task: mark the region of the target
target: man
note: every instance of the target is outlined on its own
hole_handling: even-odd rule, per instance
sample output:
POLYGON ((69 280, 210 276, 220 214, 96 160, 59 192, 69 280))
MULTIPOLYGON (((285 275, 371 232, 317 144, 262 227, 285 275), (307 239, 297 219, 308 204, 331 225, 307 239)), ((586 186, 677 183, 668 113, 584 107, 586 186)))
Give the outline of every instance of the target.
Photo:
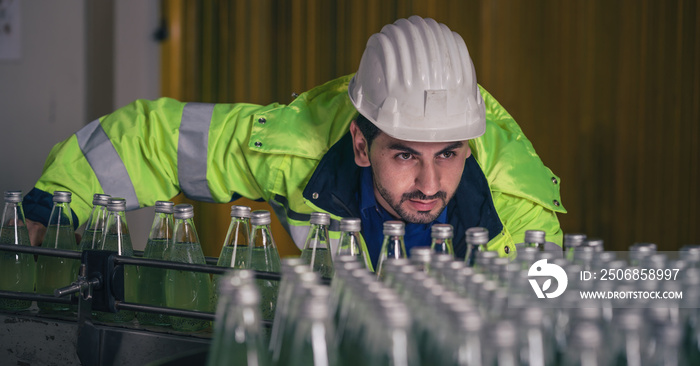
POLYGON ((545 230, 549 241, 561 245, 562 235, 556 213, 565 211, 560 204, 558 178, 543 164, 514 120, 488 93, 477 85, 473 64, 462 38, 434 20, 414 16, 388 25, 369 39, 357 74, 336 79, 302 94, 289 105, 273 105, 183 103, 165 98, 154 101, 137 101, 87 125, 73 136, 54 147, 34 189, 26 196, 24 206, 35 243, 47 221, 51 205, 51 192, 59 189, 73 192, 73 206, 78 222, 84 222, 89 212, 92 194, 102 192, 126 198, 129 209, 152 205, 158 200, 168 199, 183 191, 189 198, 225 203, 241 196, 269 201, 298 246, 302 246, 308 230, 309 214, 317 210, 332 214, 331 231, 336 230, 341 217, 361 217, 364 245, 376 265, 381 243, 383 221, 397 218, 406 222, 406 248, 430 244, 430 227, 434 222, 453 224, 456 255, 466 255, 465 230, 476 225, 489 229, 489 249, 504 255, 515 250, 514 243, 523 241, 525 229, 545 230))

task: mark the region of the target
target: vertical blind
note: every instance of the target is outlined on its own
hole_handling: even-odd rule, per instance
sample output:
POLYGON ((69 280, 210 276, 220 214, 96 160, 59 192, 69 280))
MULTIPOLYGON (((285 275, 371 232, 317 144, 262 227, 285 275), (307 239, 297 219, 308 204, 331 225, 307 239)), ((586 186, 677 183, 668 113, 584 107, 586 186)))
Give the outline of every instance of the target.
MULTIPOLYGON (((685 244, 700 244, 700 6, 693 0, 658 1, 648 0, 605 1, 429 0, 336 0, 213 0, 197 1, 171 0, 161 2, 169 32, 162 48, 163 95, 186 101, 217 102, 288 103, 293 95, 357 69, 367 38, 398 18, 417 14, 446 24, 465 39, 476 68, 479 82, 509 110, 533 144, 541 158, 562 180, 562 200, 569 213, 559 216, 564 232, 582 232, 605 240, 607 250, 624 250, 635 242, 656 242, 662 250, 675 250, 685 244)), ((207 255, 218 255, 228 225, 230 204, 195 204, 198 229, 207 255)), ((274 228, 282 256, 299 253, 279 225, 274 228)), ((265 204, 241 201, 256 208, 266 208, 265 204)))

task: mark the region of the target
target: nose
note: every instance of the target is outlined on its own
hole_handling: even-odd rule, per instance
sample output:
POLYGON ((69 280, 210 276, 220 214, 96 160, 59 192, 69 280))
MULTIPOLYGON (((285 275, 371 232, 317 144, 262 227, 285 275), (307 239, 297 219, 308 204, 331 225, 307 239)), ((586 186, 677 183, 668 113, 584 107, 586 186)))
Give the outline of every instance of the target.
POLYGON ((417 189, 427 196, 432 196, 436 194, 440 191, 440 184, 439 173, 436 165, 432 162, 424 162, 419 165, 419 170, 416 177, 415 184, 417 189))

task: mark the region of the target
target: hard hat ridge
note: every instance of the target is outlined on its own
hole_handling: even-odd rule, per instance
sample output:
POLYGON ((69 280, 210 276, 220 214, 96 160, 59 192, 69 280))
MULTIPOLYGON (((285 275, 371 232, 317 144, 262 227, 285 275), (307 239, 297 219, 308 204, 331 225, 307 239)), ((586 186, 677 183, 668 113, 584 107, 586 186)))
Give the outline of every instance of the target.
POLYGON ((485 113, 483 101, 478 89, 473 65, 463 39, 446 26, 432 19, 413 16, 407 19, 399 19, 395 23, 384 26, 381 32, 370 36, 357 73, 350 83, 348 92, 353 103, 359 112, 384 132, 396 138, 409 141, 431 141, 435 142, 465 140, 480 136, 485 131, 485 113))

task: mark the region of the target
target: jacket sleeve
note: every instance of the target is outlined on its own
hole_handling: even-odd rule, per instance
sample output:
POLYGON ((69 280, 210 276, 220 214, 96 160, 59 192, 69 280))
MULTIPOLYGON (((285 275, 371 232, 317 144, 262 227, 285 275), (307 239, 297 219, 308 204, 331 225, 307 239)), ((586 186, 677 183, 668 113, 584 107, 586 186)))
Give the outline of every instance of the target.
POLYGON ((563 235, 557 215, 557 213, 539 204, 524 198, 510 195, 506 193, 498 192, 493 192, 493 200, 502 222, 514 243, 523 243, 526 230, 543 230, 546 234, 546 241, 562 246, 563 235))
POLYGON ((264 159, 254 159, 248 145, 253 114, 262 110, 278 107, 274 105, 265 107, 249 104, 224 104, 184 103, 168 98, 162 98, 154 101, 138 100, 90 123, 70 137, 54 146, 45 163, 41 177, 25 199, 25 209, 28 218, 44 223, 48 222, 51 200, 46 198, 58 189, 73 192, 72 208, 80 223, 89 215, 93 193, 104 193, 127 199, 127 209, 151 206, 158 200, 168 200, 182 191, 190 198, 213 202, 228 202, 239 195, 254 199, 263 198, 264 190, 257 182, 256 175, 264 180, 264 159))

